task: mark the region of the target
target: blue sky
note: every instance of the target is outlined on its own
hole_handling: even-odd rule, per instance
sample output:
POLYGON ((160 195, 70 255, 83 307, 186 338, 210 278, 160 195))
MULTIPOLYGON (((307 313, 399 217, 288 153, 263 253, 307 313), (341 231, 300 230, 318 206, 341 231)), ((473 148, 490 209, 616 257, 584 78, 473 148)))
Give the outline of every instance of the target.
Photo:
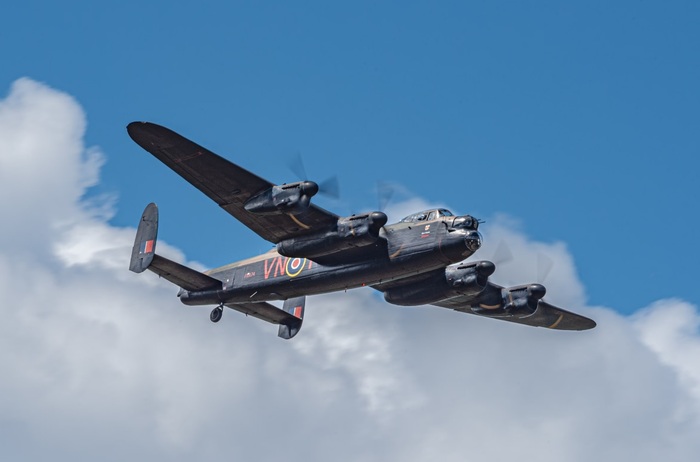
POLYGON ((0 273, 0 457, 4 460, 269 460, 339 461, 588 460, 688 461, 700 453, 700 300, 696 291, 696 250, 700 45, 697 2, 443 2, 436 4, 408 2, 305 2, 303 7, 271 2, 28 2, 4 5, 0 30, 0 273), (213 267, 266 251, 270 246, 133 143, 124 129, 134 119, 164 124, 275 183, 297 179, 286 165, 300 152, 312 180, 340 177, 342 200, 319 199, 321 205, 341 215, 377 208, 376 182, 393 182, 397 191, 387 211, 394 221, 416 209, 436 204, 485 219, 482 258, 491 258, 501 239, 510 246, 515 260, 499 266, 493 279, 507 285, 534 281, 538 255, 547 255, 555 265, 546 280, 548 300, 596 319, 597 329, 574 333, 529 328, 436 308, 392 306, 369 288, 309 297, 303 330, 290 342, 277 339, 275 326, 228 311, 217 325, 208 321, 209 307, 191 308, 180 305, 175 287, 152 274, 136 275, 126 270, 137 222, 146 203, 157 201, 162 216, 158 252, 177 261, 213 267))
POLYGON ((28 76, 74 95, 84 106, 90 121, 85 142, 99 146, 108 156, 101 183, 91 194, 109 192, 119 196, 114 225, 131 225, 147 202, 155 200, 163 211, 163 235, 209 267, 246 257, 250 249, 265 250, 267 245, 210 204, 200 194, 140 151, 125 134, 124 125, 133 120, 149 120, 171 127, 276 183, 296 179, 286 166, 291 156, 301 151, 310 177, 321 180, 335 173, 340 176, 343 203, 322 203, 339 214, 376 208, 375 184, 379 180, 400 183, 411 195, 489 220, 501 213, 516 219, 528 235, 545 242, 562 241, 570 247, 592 304, 604 304, 628 313, 660 297, 678 296, 698 304, 695 264, 700 255, 695 244, 698 150, 700 57, 697 2, 441 2, 438 6, 425 2, 306 2, 304 8, 284 2, 202 2, 176 5, 169 2, 30 2, 6 6, 0 40, 3 58, 0 79, 3 89, 20 76, 28 76))

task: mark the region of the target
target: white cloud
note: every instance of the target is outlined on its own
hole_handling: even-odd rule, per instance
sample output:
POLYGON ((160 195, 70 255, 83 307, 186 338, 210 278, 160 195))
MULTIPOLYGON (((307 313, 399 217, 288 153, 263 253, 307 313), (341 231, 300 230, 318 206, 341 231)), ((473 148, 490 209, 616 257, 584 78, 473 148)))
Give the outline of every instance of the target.
MULTIPOLYGON (((598 328, 588 332, 556 332, 496 322, 436 308, 390 306, 369 289, 310 298, 301 335, 289 342, 275 338, 275 327, 228 311, 219 325, 208 322, 208 309, 183 307, 175 297, 176 289, 153 275, 134 275, 126 270, 134 230, 116 228, 80 200, 87 186, 96 183, 103 155, 82 145, 86 117, 72 97, 24 78, 16 82, 0 106, 0 209, 5 223, 0 228, 0 315, 0 453, 3 459, 120 460, 132 457, 166 460, 260 459, 365 461, 394 460, 626 460, 691 460, 700 450, 700 345, 698 308, 677 300, 661 300, 628 319, 606 308, 585 308, 585 291, 564 243, 535 243, 505 219, 485 227, 487 244, 478 257, 490 258, 502 238, 515 258, 497 268, 498 281, 507 284, 537 280, 536 257, 544 253, 554 264, 546 280, 549 300, 580 310, 598 320, 598 328)), ((182 261, 184 257, 178 250, 160 242, 159 249, 182 261)), ((423 208, 417 201, 395 205, 392 210, 423 208)))

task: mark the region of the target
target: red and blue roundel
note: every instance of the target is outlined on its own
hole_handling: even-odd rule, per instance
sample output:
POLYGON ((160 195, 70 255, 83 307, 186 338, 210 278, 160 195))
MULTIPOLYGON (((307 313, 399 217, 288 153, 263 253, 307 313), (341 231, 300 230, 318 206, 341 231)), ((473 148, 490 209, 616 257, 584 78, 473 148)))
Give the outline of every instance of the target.
POLYGON ((286 274, 290 277, 295 277, 300 274, 303 269, 306 262, 306 258, 288 258, 286 264, 286 274))

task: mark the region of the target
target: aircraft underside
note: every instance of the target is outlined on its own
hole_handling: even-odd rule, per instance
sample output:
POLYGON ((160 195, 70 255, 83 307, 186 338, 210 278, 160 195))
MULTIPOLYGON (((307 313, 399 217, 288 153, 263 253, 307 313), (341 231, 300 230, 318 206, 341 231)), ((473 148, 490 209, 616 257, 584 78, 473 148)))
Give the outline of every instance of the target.
POLYGON ((278 335, 289 340, 301 329, 307 296, 366 286, 382 292, 386 301, 398 305, 431 305, 533 326, 562 330, 586 330, 596 326, 593 320, 551 305, 543 300, 546 290, 540 283, 506 288, 490 283, 496 265, 487 261, 466 262, 481 246, 479 221, 468 215, 456 216, 444 208, 415 213, 394 224, 388 224, 385 213, 377 212, 339 217, 312 204, 311 199, 319 190, 319 186, 311 181, 274 185, 168 129, 151 123, 134 122, 128 126, 129 134, 136 142, 217 203, 227 212, 265 239, 277 245, 275 251, 204 273, 199 272, 155 253, 158 227, 158 211, 155 204, 149 204, 142 215, 132 252, 130 270, 137 273, 150 270, 180 287, 179 297, 186 305, 216 305, 209 318, 218 323, 227 307, 278 325, 278 335), (283 301, 282 308, 272 305, 269 301, 283 301))

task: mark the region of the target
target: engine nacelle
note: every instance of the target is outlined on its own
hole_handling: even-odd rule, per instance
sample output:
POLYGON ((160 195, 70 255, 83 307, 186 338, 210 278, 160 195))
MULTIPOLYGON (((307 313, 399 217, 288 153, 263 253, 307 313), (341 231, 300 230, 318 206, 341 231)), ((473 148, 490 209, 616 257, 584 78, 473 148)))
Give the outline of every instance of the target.
POLYGON ((444 273, 434 278, 419 282, 414 285, 406 285, 386 290, 384 296, 386 301, 393 304, 407 306, 412 306, 432 303, 460 296, 476 296, 486 288, 489 276, 495 271, 495 265, 487 260, 472 263, 446 267, 444 273))
POLYGON ((244 207, 247 211, 258 214, 264 215, 285 213, 298 214, 306 210, 309 206, 311 198, 318 192, 319 188, 317 184, 311 181, 299 182, 274 186, 252 197, 245 203, 244 207))
POLYGON ((508 314, 522 316, 527 316, 535 313, 540 299, 543 298, 546 292, 546 288, 540 284, 529 284, 529 285, 514 287, 508 289, 504 295, 504 304, 503 308, 508 314))
POLYGON ((388 220, 386 214, 379 212, 374 212, 367 214, 339 218, 336 225, 335 229, 311 235, 292 238, 277 243, 277 250, 282 256, 293 257, 313 258, 332 254, 355 248, 363 247, 375 244, 379 239, 379 232, 388 220))
POLYGON ((488 278, 495 270, 495 265, 489 261, 480 261, 475 263, 465 264, 461 264, 456 267, 450 267, 446 268, 446 277, 448 284, 452 288, 456 295, 476 296, 484 290, 488 282, 488 278))
POLYGON ((545 286, 539 284, 531 284, 501 289, 494 288, 483 292, 478 299, 478 304, 472 308, 474 312, 487 316, 495 316, 499 317, 508 316, 524 317, 534 314, 538 308, 539 300, 543 298, 546 292, 545 286))
POLYGON ((339 218, 337 225, 337 232, 339 236, 347 238, 351 237, 368 235, 377 238, 382 227, 387 223, 388 219, 387 215, 382 212, 373 212, 367 214, 357 215, 353 215, 349 217, 339 218))

